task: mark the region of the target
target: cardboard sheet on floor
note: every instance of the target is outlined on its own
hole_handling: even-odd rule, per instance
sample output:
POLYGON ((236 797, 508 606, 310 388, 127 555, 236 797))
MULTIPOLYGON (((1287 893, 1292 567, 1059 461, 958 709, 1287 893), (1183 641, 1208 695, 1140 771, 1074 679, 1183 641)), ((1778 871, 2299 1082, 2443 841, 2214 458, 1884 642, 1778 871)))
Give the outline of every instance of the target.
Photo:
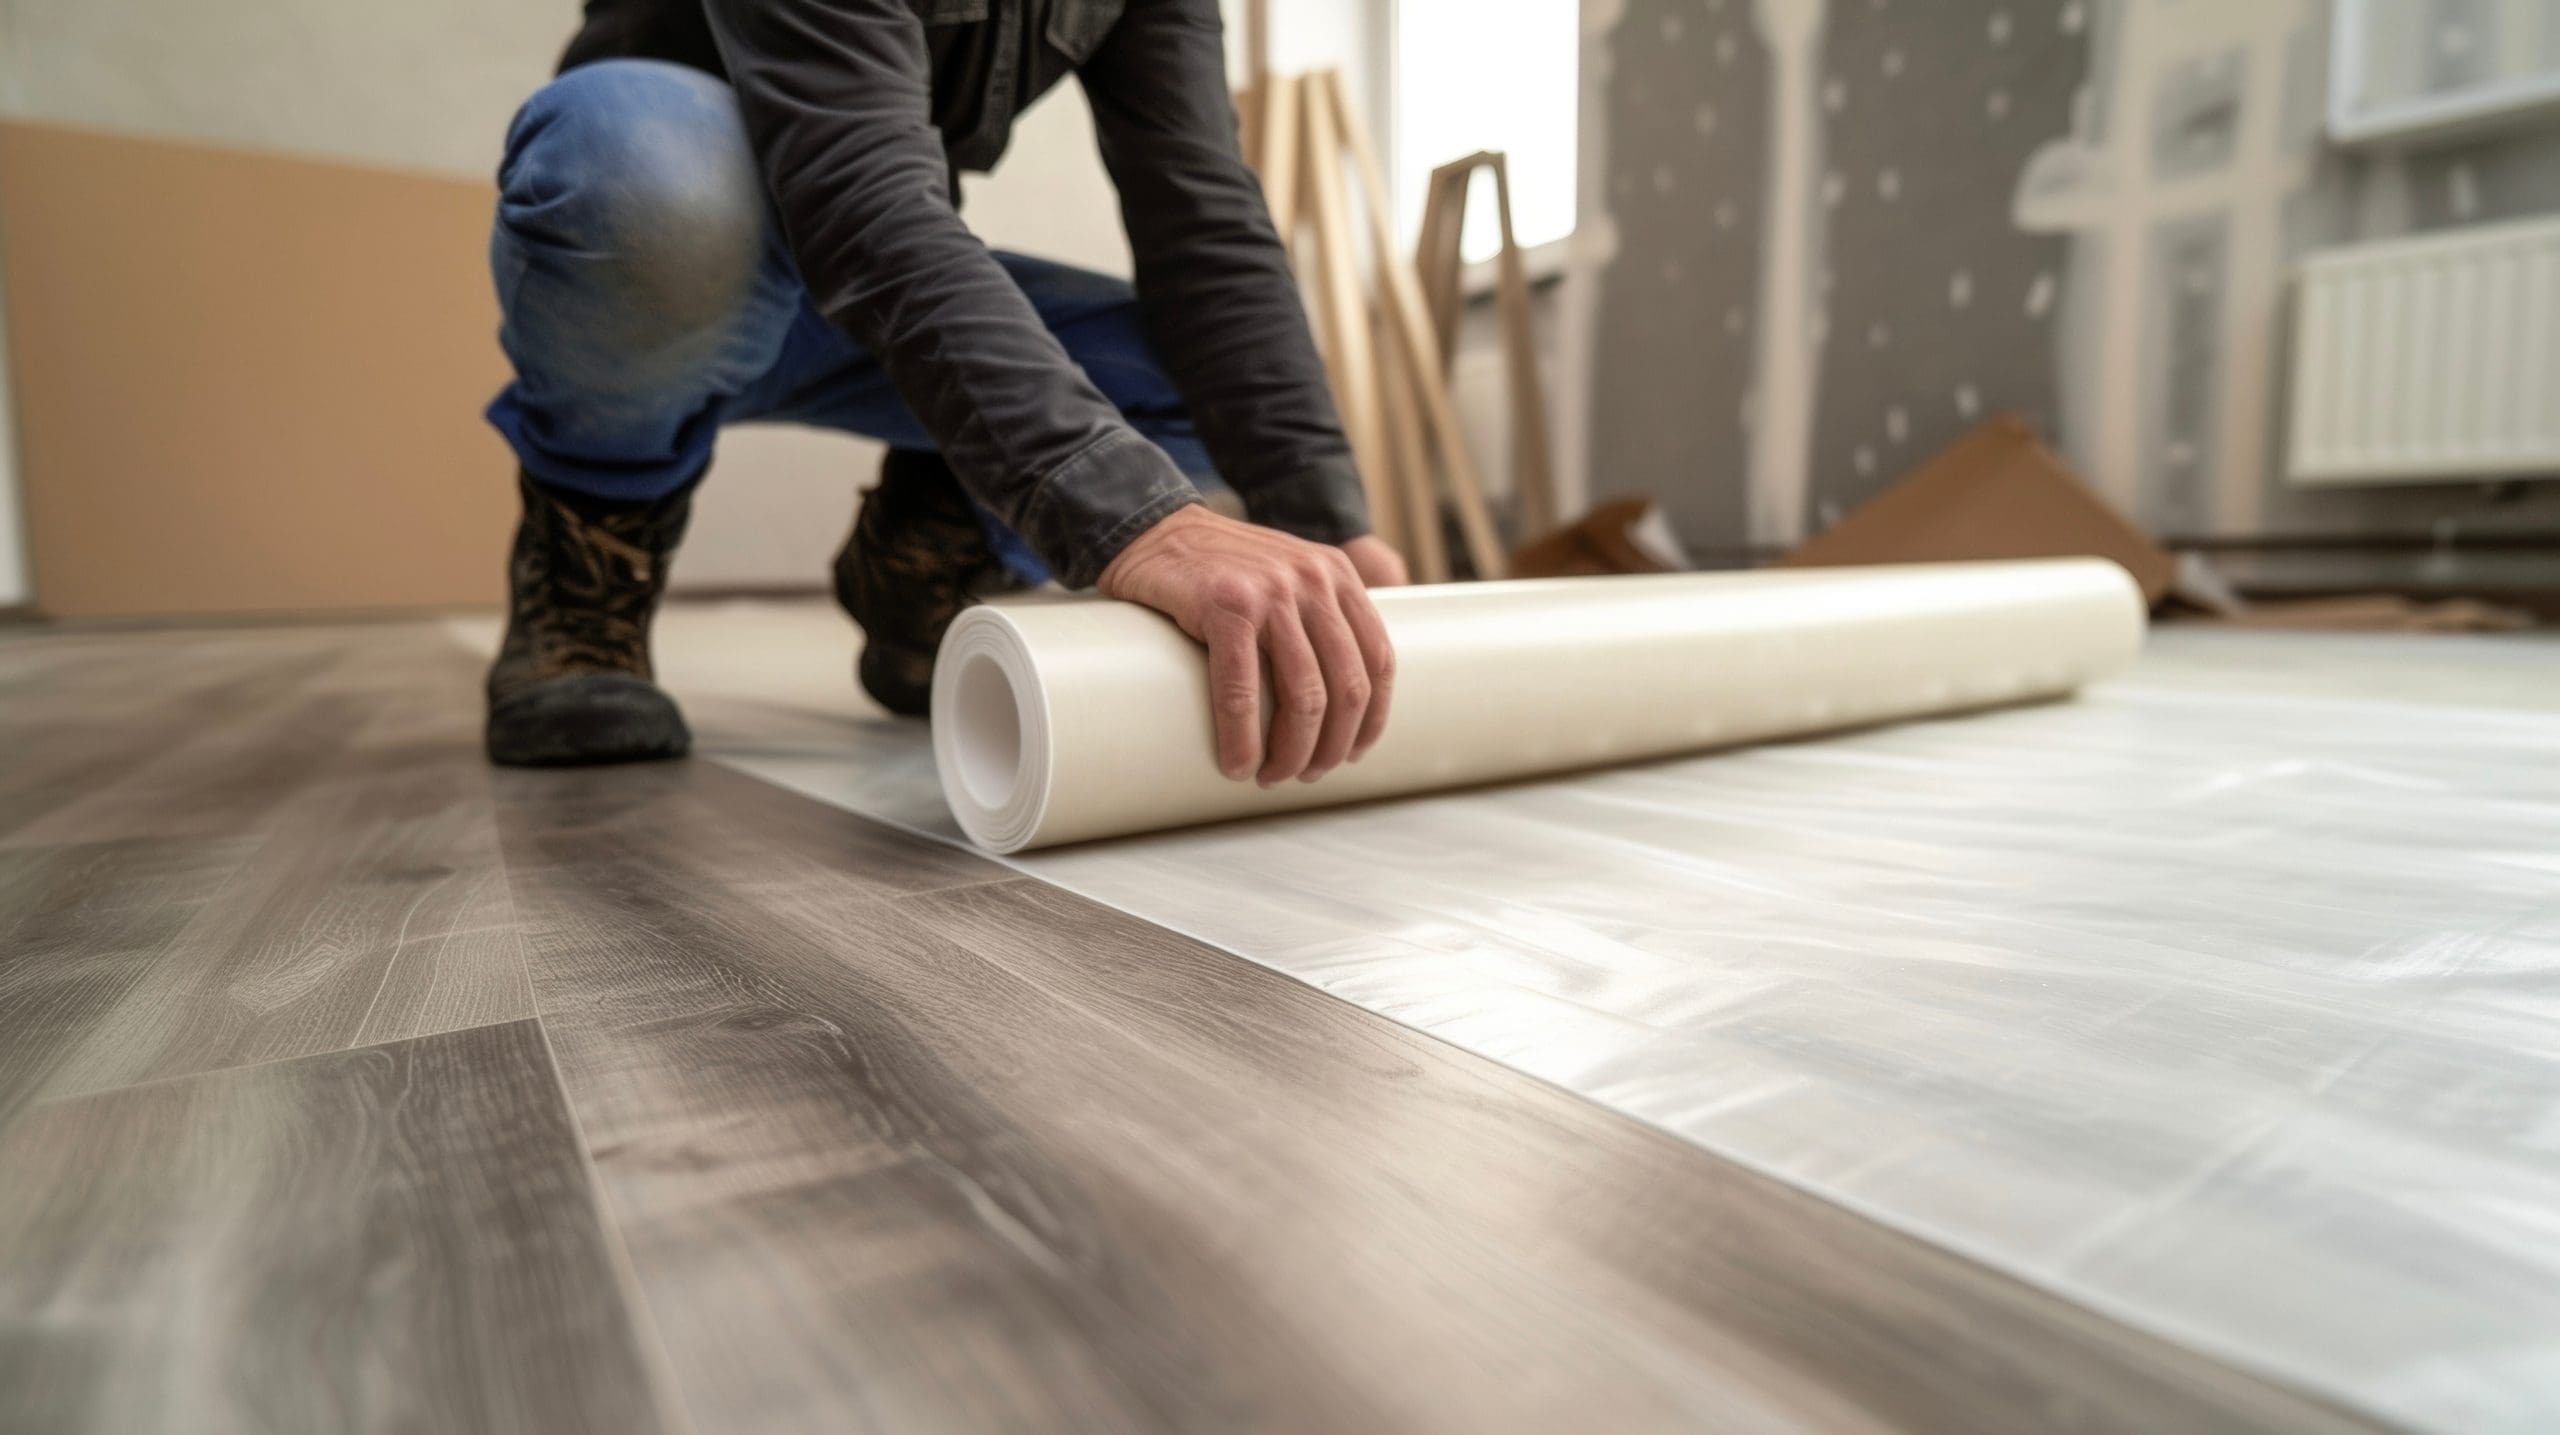
POLYGON ((2126 568, 2155 606, 2169 592, 2176 578, 2176 558, 2106 503, 2039 440, 2024 420, 2005 416, 1984 422, 1914 471, 1778 561, 1782 568, 2077 556, 2104 557, 2126 568))

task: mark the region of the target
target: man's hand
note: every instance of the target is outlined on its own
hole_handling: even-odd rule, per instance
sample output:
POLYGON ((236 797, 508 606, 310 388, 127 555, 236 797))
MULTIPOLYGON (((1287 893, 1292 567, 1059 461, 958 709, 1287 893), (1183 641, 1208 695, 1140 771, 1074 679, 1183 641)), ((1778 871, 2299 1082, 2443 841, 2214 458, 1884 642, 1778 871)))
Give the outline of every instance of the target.
POLYGON ((1365 586, 1370 588, 1406 586, 1410 581, 1404 560, 1393 548, 1374 535, 1362 535, 1342 545, 1342 550, 1349 559, 1365 586))
POLYGON ((1177 510, 1132 540, 1099 575, 1099 591, 1162 611, 1209 650, 1209 673, 1220 768, 1232 780, 1252 775, 1266 788, 1294 777, 1309 782, 1366 753, 1384 729, 1393 680, 1393 654, 1386 631, 1362 584, 1403 582, 1403 565, 1391 549, 1371 536, 1334 548, 1224 517, 1196 505, 1177 510), (1266 743, 1261 704, 1266 668, 1275 705, 1266 743))

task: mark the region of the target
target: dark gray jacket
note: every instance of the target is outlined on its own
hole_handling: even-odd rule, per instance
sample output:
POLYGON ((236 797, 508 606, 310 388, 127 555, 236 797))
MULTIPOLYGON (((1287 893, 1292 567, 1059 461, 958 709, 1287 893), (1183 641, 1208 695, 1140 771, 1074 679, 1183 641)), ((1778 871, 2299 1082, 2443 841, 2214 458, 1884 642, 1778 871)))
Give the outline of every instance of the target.
POLYGON ((610 57, 669 59, 725 77, 733 86, 797 264, 822 312, 876 356, 972 493, 1034 545, 1069 585, 1087 585, 1130 538, 1195 495, 1164 452, 1134 432, 1066 354, 957 215, 955 172, 990 168, 1005 149, 1015 115, 1072 72, 1092 107, 1103 160, 1119 193, 1146 333, 1182 393, 1213 460, 1257 521, 1318 541, 1339 542, 1369 530, 1360 487, 1290 271, 1253 175, 1240 156, 1216 0, 591 0, 561 68, 610 57))

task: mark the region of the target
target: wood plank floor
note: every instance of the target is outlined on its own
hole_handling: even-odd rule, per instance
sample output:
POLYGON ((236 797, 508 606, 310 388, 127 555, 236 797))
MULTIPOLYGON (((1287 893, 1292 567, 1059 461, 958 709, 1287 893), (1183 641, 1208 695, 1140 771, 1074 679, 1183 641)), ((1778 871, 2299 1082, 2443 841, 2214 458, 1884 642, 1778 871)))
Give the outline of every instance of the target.
POLYGON ((571 773, 489 772, 476 756, 476 672, 432 627, 1 634, 0 977, 0 1428, 15 1430, 1454 1430, 1641 1429, 2287 1430, 2364 1428, 2339 1411, 2091 1315, 1250 964, 1005 870, 701 762, 571 773))
POLYGON ((491 1430, 633 1432, 659 1429, 655 1400, 538 1024, 526 1020, 44 1103, 0 1139, 0 1263, 15 1310, 0 1344, 0 1429, 47 1430, 491 1430))

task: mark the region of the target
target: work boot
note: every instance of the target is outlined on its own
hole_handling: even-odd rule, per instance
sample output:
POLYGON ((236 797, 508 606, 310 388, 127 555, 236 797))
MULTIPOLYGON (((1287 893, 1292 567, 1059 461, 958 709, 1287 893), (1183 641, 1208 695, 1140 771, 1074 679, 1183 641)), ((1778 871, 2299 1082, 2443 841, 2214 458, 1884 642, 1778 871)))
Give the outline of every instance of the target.
POLYGON ((923 716, 928 712, 934 656, 945 630, 965 605, 980 597, 1021 586, 991 549, 977 515, 948 465, 932 451, 891 449, 883 462, 880 483, 864 499, 852 533, 834 563, 834 585, 839 602, 865 632, 865 643, 856 669, 860 683, 884 708, 903 716, 923 716))
POLYGON ((488 675, 487 753, 494 763, 518 766, 580 765, 672 758, 686 753, 691 735, 675 702, 654 683, 647 630, 665 587, 667 566, 688 519, 693 483, 655 502, 613 502, 544 486, 519 472, 522 510, 509 565, 509 624, 501 650, 488 675))

